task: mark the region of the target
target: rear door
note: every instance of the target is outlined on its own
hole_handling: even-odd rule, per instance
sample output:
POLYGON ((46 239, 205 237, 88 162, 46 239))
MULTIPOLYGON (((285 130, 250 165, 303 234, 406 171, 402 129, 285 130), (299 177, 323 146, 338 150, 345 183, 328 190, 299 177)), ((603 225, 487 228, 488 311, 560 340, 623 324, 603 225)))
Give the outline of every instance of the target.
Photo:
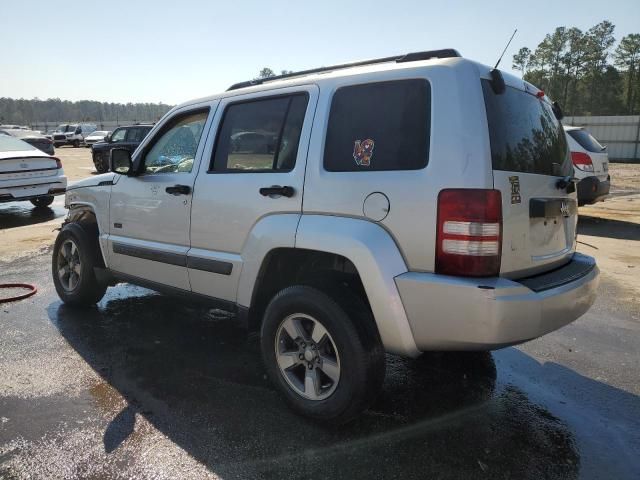
POLYGON ((489 80, 483 79, 482 84, 486 108, 490 140, 494 182, 494 187, 502 192, 503 221, 501 275, 514 278, 536 274, 556 267, 568 262, 575 250, 577 211, 576 193, 568 193, 563 186, 562 178, 572 176, 573 169, 564 132, 545 97, 540 97, 537 89, 526 84, 519 86, 507 86, 505 92, 498 94, 493 91, 489 80))
POLYGON ((208 141, 207 152, 212 152, 209 158, 204 158, 195 184, 191 219, 191 246, 187 260, 190 282, 194 292, 229 301, 235 301, 239 276, 247 255, 255 252, 243 249, 252 237, 254 242, 268 241, 268 235, 258 240, 266 231, 255 228, 260 221, 272 222, 266 232, 279 229, 278 234, 287 237, 293 247, 298 217, 301 213, 307 149, 319 88, 310 85, 231 97, 221 100, 208 141))

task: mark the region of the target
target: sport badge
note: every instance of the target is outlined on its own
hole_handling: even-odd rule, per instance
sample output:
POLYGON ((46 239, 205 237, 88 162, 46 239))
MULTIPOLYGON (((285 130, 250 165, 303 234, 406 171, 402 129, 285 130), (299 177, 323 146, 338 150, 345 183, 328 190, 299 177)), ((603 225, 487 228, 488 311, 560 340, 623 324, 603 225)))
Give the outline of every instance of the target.
POLYGON ((358 166, 369 166, 371 158, 373 154, 374 146, 374 140, 370 139, 363 140, 356 140, 354 144, 353 157, 355 161, 358 166))

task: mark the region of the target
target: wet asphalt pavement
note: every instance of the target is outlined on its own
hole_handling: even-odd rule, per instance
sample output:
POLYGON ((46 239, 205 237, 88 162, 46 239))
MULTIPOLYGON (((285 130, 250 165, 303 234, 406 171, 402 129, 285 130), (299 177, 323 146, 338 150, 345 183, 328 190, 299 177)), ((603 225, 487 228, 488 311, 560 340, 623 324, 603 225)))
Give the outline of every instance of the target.
POLYGON ((290 412, 266 380, 260 358, 257 339, 236 326, 230 315, 127 285, 112 287, 96 309, 72 309, 60 303, 49 279, 49 253, 0 265, 0 280, 36 283, 41 290, 28 300, 0 305, 0 478, 349 478, 516 478, 521 479, 570 478, 640 479, 640 331, 637 304, 616 303, 617 285, 603 281, 597 304, 577 322, 555 333, 521 346, 487 354, 430 354, 414 361, 389 356, 385 389, 371 410, 353 423, 340 428, 328 428, 311 423, 290 412))
POLYGON ((29 202, 13 202, 0 204, 0 230, 26 226, 45 222, 66 216, 67 211, 64 207, 64 195, 56 196, 51 206, 44 208, 36 208, 29 202))

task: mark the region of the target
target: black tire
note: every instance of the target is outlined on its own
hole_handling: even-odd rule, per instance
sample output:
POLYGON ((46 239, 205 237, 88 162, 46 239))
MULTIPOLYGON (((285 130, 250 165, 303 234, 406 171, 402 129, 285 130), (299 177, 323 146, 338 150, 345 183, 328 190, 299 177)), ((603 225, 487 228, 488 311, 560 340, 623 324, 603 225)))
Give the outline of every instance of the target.
POLYGON ((29 201, 37 208, 42 208, 47 207, 52 204, 54 200, 54 196, 47 196, 43 197, 40 197, 32 199, 29 201))
POLYGON ((104 154, 95 154, 94 152, 93 159, 94 165, 96 169, 97 173, 105 173, 109 171, 108 162, 107 158, 106 160, 104 154))
POLYGON ((355 295, 348 291, 324 291, 311 286, 299 285, 284 288, 272 299, 266 309, 261 330, 261 348, 266 370, 271 380, 294 410, 309 418, 327 423, 342 424, 354 419, 373 402, 381 389, 385 372, 384 350, 380 341, 370 309, 355 295), (277 362, 275 347, 279 328, 286 317, 297 313, 307 314, 318 320, 325 328, 333 340, 340 359, 340 376, 334 391, 326 399, 312 400, 303 397, 290 386, 280 369, 277 362))
POLYGON ((80 144, 79 140, 74 140, 73 142, 73 146, 74 148, 78 148, 80 145, 80 144))
POLYGON ((75 223, 69 223, 63 227, 56 239, 53 250, 52 261, 52 274, 54 285, 59 297, 64 303, 76 306, 90 306, 100 302, 106 291, 108 285, 98 282, 93 268, 100 265, 100 254, 97 237, 90 236, 82 225, 75 223), (80 270, 79 279, 72 289, 65 288, 58 274, 60 250, 68 239, 76 245, 80 262, 80 270))

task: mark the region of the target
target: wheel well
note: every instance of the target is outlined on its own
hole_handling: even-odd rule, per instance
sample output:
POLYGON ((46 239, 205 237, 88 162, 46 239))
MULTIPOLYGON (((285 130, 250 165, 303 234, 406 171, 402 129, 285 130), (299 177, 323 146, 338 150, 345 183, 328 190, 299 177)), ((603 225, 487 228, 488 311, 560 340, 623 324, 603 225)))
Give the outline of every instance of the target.
POLYGON ((267 305, 277 292, 288 286, 296 284, 312 285, 319 288, 332 287, 348 288, 360 298, 370 308, 367 296, 359 274, 354 264, 347 258, 333 253, 311 250, 288 248, 280 248, 271 251, 264 259, 256 281, 247 320, 249 330, 258 330, 261 324, 262 316, 267 305))
POLYGON ((96 241, 98 246, 98 258, 95 260, 98 262, 97 266, 104 268, 105 266, 99 243, 99 227, 95 213, 90 208, 76 208, 70 210, 68 216, 63 224, 63 226, 70 223, 74 223, 78 224, 87 232, 88 236, 96 241))

